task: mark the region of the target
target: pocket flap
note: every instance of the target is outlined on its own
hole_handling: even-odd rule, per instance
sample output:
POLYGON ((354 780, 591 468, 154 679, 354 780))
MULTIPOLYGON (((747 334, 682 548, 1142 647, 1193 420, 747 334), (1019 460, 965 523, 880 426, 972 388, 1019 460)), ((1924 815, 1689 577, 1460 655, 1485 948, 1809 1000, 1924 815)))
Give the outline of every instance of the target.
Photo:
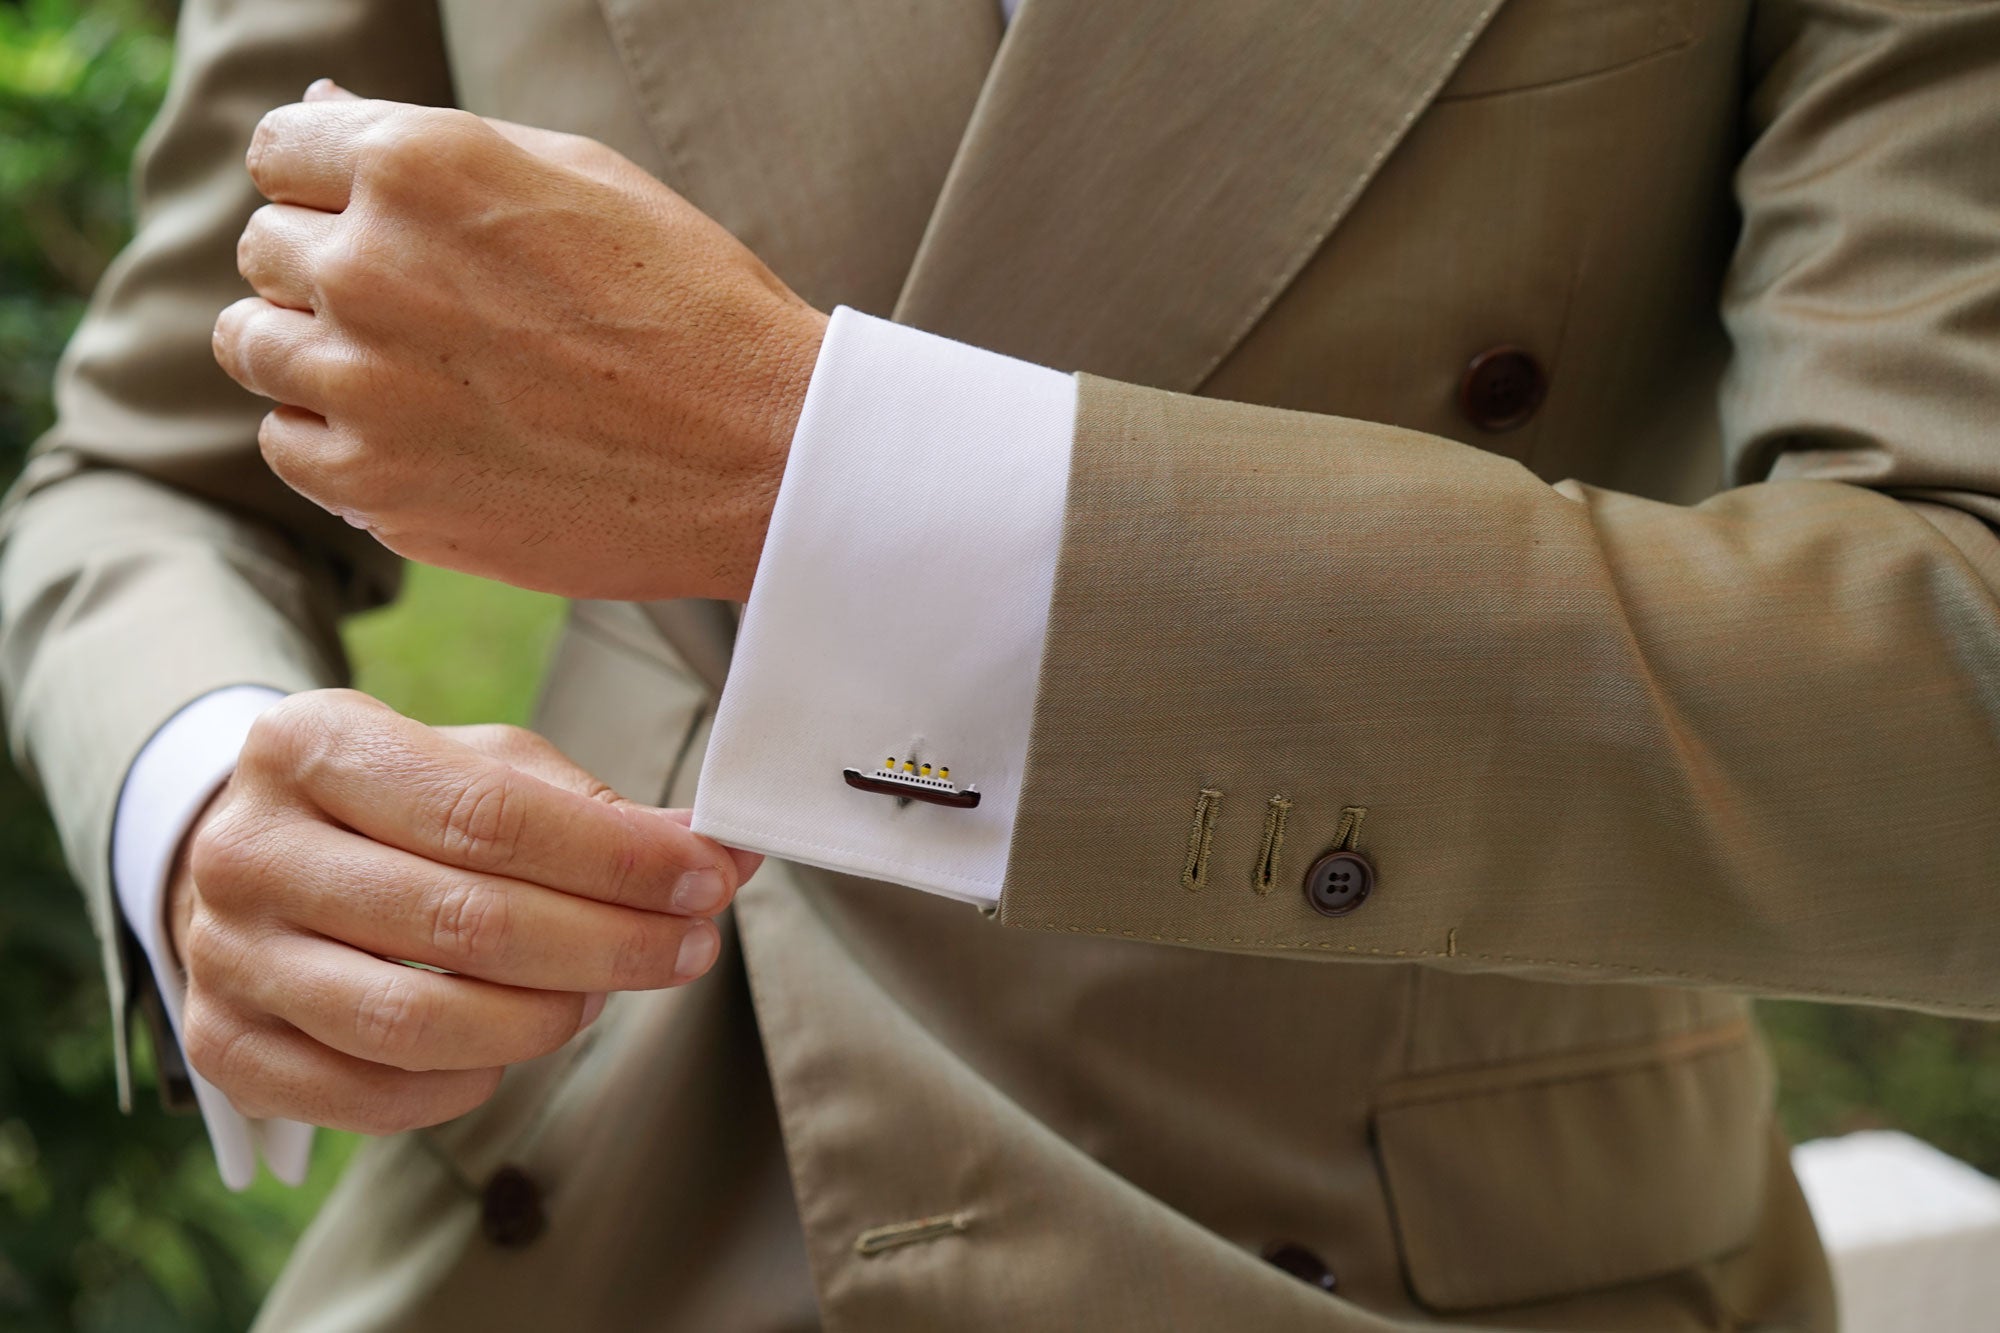
POLYGON ((1765 1181, 1772 1080, 1767 1057, 1744 1023, 1616 1053, 1410 1081, 1392 1088, 1373 1116, 1376 1142, 1408 1281, 1418 1301, 1436 1311, 1460 1311, 1536 1301, 1668 1274, 1743 1246, 1757 1225, 1765 1181))

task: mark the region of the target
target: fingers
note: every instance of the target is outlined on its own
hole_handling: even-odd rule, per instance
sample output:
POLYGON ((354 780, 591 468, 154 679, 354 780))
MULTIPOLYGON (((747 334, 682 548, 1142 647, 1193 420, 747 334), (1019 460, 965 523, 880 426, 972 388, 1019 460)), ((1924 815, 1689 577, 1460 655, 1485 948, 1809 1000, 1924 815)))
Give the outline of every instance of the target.
MULTIPOLYGON (((555 745, 536 732, 513 726, 487 724, 439 728, 444 734, 555 785, 614 804, 635 806, 574 762, 555 745)), ((737 885, 745 884, 764 860, 760 853, 722 846, 734 865, 737 885)), ((683 828, 691 828, 691 809, 668 809, 655 812, 683 828)))
MULTIPOLYGON (((749 850, 725 846, 724 850, 729 854, 738 874, 738 887, 746 883, 761 866, 765 858, 762 854, 749 850)), ((691 828, 693 810, 685 808, 673 808, 662 812, 670 819, 684 827, 691 828)))
POLYGON ((246 166, 260 193, 272 201, 335 213, 345 210, 363 185, 429 187, 440 173, 462 175, 494 170, 496 162, 520 158, 478 117, 462 111, 326 94, 271 110, 260 121, 246 156, 246 166))
POLYGON ((338 502, 343 490, 341 464, 352 456, 341 448, 336 432, 323 417, 302 408, 280 405, 264 417, 258 434, 259 449, 274 473, 296 491, 358 526, 368 526, 338 502))
POLYGON ((285 1117, 330 1128, 379 1135, 403 1132, 459 1117, 485 1102, 499 1085, 501 1069, 408 1071, 360 1059, 328 1047, 278 1022, 254 1019, 234 1009, 205 999, 190 1002, 184 1032, 187 1056, 196 1070, 227 1094, 238 1111, 253 1118, 285 1117))
POLYGON ((259 191, 270 201, 333 212, 345 210, 351 198, 357 162, 372 133, 407 109, 402 104, 349 98, 327 98, 276 107, 259 122, 246 155, 246 166, 259 191))
POLYGON ((255 212, 237 244, 238 270, 260 297, 275 305, 301 311, 316 310, 316 274, 338 222, 338 215, 293 205, 267 204, 255 212))
POLYGON ((359 1059, 415 1072, 444 1069, 473 1070, 505 1066, 549 1053, 571 1039, 600 1008, 603 996, 514 988, 463 976, 449 976, 387 961, 320 937, 289 933, 261 942, 255 962, 236 971, 250 983, 243 997, 254 1010, 281 1018, 321 1044, 359 1059))
POLYGON ((327 379, 331 358, 322 331, 313 315, 276 305, 261 297, 247 297, 226 308, 216 320, 212 343, 215 357, 223 369, 242 386, 256 394, 323 415, 328 399, 327 379))
POLYGON ((720 909, 738 884, 736 864, 723 849, 656 809, 610 802, 553 785, 399 715, 364 696, 338 692, 329 712, 328 693, 295 697, 265 713, 253 730, 240 770, 301 791, 320 810, 365 836, 442 865, 530 882, 604 903, 707 915, 720 909))
MULTIPOLYGON (((195 874, 203 901, 229 922, 271 917, 386 958, 411 960, 506 986, 581 993, 662 988, 693 980, 713 963, 719 937, 706 920, 607 904, 514 879, 451 868, 314 820, 287 823, 276 862, 272 848, 230 844, 200 848, 195 874)), ((219 979, 252 965, 240 946, 224 943, 210 973, 219 979)))

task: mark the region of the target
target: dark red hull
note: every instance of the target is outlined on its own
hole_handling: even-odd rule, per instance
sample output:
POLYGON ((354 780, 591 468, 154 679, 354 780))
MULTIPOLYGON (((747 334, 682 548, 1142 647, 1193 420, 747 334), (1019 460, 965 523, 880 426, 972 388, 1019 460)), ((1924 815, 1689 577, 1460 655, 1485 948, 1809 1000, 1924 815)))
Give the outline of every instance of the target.
POLYGON ((953 808, 968 809, 977 807, 981 798, 978 791, 940 792, 875 778, 853 769, 847 769, 842 772, 847 785, 863 791, 899 797, 953 808))

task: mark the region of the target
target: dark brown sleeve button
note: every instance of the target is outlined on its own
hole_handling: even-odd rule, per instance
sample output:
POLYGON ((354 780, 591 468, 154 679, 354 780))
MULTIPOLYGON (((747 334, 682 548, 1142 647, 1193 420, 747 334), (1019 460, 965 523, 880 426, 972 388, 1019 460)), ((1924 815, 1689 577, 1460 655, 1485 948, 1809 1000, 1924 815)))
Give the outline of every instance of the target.
POLYGON ((1375 875, 1371 863, 1357 852, 1335 851, 1319 858, 1307 872, 1304 887, 1307 898, 1315 910, 1326 916, 1346 915, 1359 907, 1371 891, 1375 875))
POLYGON ((515 1166, 502 1166, 488 1180, 481 1198, 481 1230, 491 1243, 504 1248, 518 1248, 529 1244, 542 1234, 546 1221, 540 1188, 525 1172, 515 1166))
POLYGON ((1261 1253, 1264 1259, 1288 1274, 1328 1293, 1333 1293, 1337 1286, 1337 1277, 1333 1270, 1317 1255, 1302 1245, 1288 1241, 1274 1241, 1265 1245, 1261 1253))
POLYGON ((1504 346, 1485 351, 1471 361, 1460 380, 1459 399, 1462 412, 1472 424, 1484 431, 1498 433, 1514 430, 1531 419, 1544 400, 1548 381, 1542 366, 1530 353, 1518 347, 1504 346))

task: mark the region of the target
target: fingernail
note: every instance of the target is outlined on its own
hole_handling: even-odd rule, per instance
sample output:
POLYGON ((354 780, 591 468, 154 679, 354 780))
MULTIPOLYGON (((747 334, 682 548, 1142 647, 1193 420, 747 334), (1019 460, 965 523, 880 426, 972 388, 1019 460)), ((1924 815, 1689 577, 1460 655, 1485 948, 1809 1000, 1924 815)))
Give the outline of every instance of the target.
POLYGON ((586 1029, 599 1017, 605 1007, 608 997, 606 993, 587 994, 578 1031, 586 1029))
POLYGON ((674 910, 688 915, 705 916, 720 910, 726 901, 727 889, 724 880, 718 871, 706 868, 687 872, 681 876, 672 894, 671 903, 674 910))
POLYGON ((712 926, 698 923, 686 935, 677 955, 676 974, 679 980, 691 980, 705 973, 713 964, 719 951, 719 936, 712 926))

